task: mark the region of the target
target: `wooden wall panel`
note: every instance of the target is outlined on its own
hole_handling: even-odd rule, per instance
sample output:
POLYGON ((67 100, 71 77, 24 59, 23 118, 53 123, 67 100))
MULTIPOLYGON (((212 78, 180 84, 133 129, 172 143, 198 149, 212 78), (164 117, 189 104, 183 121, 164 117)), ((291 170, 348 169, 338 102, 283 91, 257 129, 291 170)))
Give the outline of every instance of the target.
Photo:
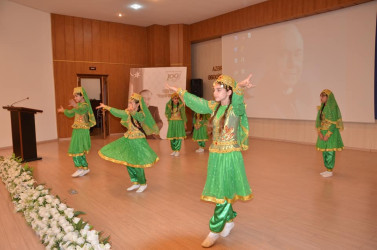
MULTIPOLYGON (((84 61, 84 41, 83 22, 83 18, 73 17, 74 21, 74 31, 75 37, 74 35, 75 47, 75 61, 84 61)), ((67 60, 67 58, 63 58, 66 60, 67 60)))
POLYGON ((74 28, 74 26, 73 17, 64 17, 64 23, 65 27, 64 31, 65 37, 65 58, 68 60, 74 60, 75 50, 74 28))
POLYGON ((54 37, 53 41, 54 41, 53 51, 53 55, 54 59, 62 60, 66 58, 65 51, 65 21, 64 16, 57 16, 54 20, 52 30, 52 34, 54 37))
POLYGON ((92 56, 93 52, 92 47, 92 31, 91 24, 92 20, 84 19, 83 20, 83 34, 84 52, 84 61, 92 61, 93 57, 92 56))
POLYGON ((94 20, 93 20, 91 24, 92 28, 92 59, 94 62, 98 62, 101 61, 101 47, 103 46, 101 42, 101 34, 100 21, 94 20))
POLYGON ((147 44, 148 52, 147 54, 148 66, 152 67, 162 67, 169 66, 170 59, 169 57, 170 53, 169 48, 169 31, 168 26, 153 25, 146 28, 147 30, 147 44))
POLYGON ((196 23, 190 25, 190 42, 198 42, 218 38, 225 35, 270 24, 286 21, 298 18, 321 13, 371 1, 371 0, 297 0, 271 0, 264 2, 218 16, 196 23))
MULTIPOLYGON (((120 108, 124 108, 127 106, 129 82, 129 72, 131 67, 147 67, 147 28, 134 26, 66 16, 51 14, 53 45, 54 75, 56 103, 56 107, 62 105, 67 108, 68 100, 72 98, 72 94, 73 88, 77 86, 77 74, 108 75, 109 105, 120 108), (96 71, 89 71, 90 66, 96 67, 96 71)), ((58 131, 58 138, 71 137, 71 127, 73 120, 67 118, 62 114, 57 115, 58 131)), ((115 133, 124 131, 117 118, 110 117, 110 132, 115 133)))
MULTIPOLYGON (((56 100, 56 107, 63 105, 64 108, 68 108, 68 101, 73 98, 72 92, 74 87, 77 87, 77 74, 93 74, 93 72, 89 70, 89 66, 94 66, 97 68, 95 74, 102 75, 108 75, 109 105, 118 108, 123 109, 127 106, 128 100, 129 74, 130 66, 123 64, 94 63, 86 62, 81 62, 55 61, 54 64, 55 86, 56 100)), ((70 137, 71 135, 73 119, 70 119, 61 114, 57 114, 58 132, 58 138, 70 137)), ((111 116, 110 121, 110 133, 116 133, 123 132, 124 128, 120 124, 119 119, 111 116)))

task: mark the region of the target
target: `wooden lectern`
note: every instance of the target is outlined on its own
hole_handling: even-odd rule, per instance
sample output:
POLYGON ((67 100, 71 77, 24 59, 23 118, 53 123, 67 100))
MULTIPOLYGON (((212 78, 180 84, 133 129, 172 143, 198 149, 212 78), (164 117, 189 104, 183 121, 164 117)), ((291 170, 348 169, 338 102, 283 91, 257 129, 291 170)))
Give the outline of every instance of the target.
POLYGON ((13 151, 16 157, 21 157, 25 163, 26 162, 33 161, 43 159, 39 157, 37 155, 36 139, 35 124, 34 114, 39 112, 43 112, 42 110, 30 109, 31 108, 8 106, 4 106, 3 109, 10 111, 11 115, 12 140, 13 142, 13 151))

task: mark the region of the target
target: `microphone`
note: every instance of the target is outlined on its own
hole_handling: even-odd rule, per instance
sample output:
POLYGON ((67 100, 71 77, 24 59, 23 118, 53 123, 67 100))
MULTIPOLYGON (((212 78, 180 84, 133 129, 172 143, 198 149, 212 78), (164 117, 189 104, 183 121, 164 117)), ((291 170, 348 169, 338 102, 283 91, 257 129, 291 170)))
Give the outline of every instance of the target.
POLYGON ((30 98, 28 97, 26 98, 25 98, 21 100, 15 102, 10 105, 11 107, 15 104, 21 102, 25 100, 28 100, 30 98))

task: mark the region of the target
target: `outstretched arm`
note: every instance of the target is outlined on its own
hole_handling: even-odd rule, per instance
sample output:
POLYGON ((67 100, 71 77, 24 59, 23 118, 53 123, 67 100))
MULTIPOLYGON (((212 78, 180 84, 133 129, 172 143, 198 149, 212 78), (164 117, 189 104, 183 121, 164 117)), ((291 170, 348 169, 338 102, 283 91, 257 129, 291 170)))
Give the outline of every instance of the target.
POLYGON ((128 116, 129 116, 128 111, 124 110, 120 110, 115 108, 113 108, 102 103, 100 103, 100 105, 95 108, 98 109, 102 108, 102 109, 110 111, 110 113, 116 117, 120 118, 124 120, 127 120, 128 116))
POLYGON ((177 91, 180 96, 185 102, 186 106, 187 106, 191 109, 197 113, 204 114, 212 114, 218 103, 214 101, 208 101, 202 98, 200 98, 194 95, 189 93, 185 90, 179 89, 173 86, 166 84, 166 88, 175 91, 176 93, 177 91))

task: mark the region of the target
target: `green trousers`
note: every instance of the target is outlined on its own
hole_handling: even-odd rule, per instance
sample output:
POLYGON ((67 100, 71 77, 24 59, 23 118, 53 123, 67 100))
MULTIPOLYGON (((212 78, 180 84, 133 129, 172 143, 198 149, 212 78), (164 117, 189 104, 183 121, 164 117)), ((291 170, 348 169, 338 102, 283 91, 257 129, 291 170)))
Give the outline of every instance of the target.
POLYGON ((327 171, 332 171, 335 165, 335 151, 325 151, 324 150, 323 155, 324 164, 327 169, 327 171))
POLYGON ((135 184, 145 185, 146 184, 146 180, 144 170, 143 168, 136 168, 127 166, 127 170, 128 172, 132 183, 135 184))
POLYGON ((198 141, 199 147, 204 148, 205 148, 205 141, 198 141))
POLYGON ((73 160, 75 167, 79 168, 88 169, 88 163, 87 163, 85 155, 81 155, 83 156, 75 156, 74 155, 73 160))
POLYGON ((174 140, 170 140, 171 148, 174 151, 180 151, 182 143, 182 139, 172 139, 174 140))
POLYGON ((210 219, 209 226, 210 230, 215 233, 219 233, 223 231, 224 227, 227 222, 231 222, 237 215, 237 213, 232 209, 232 205, 229 203, 225 201, 225 203, 221 204, 216 204, 216 205, 213 217, 210 219))

